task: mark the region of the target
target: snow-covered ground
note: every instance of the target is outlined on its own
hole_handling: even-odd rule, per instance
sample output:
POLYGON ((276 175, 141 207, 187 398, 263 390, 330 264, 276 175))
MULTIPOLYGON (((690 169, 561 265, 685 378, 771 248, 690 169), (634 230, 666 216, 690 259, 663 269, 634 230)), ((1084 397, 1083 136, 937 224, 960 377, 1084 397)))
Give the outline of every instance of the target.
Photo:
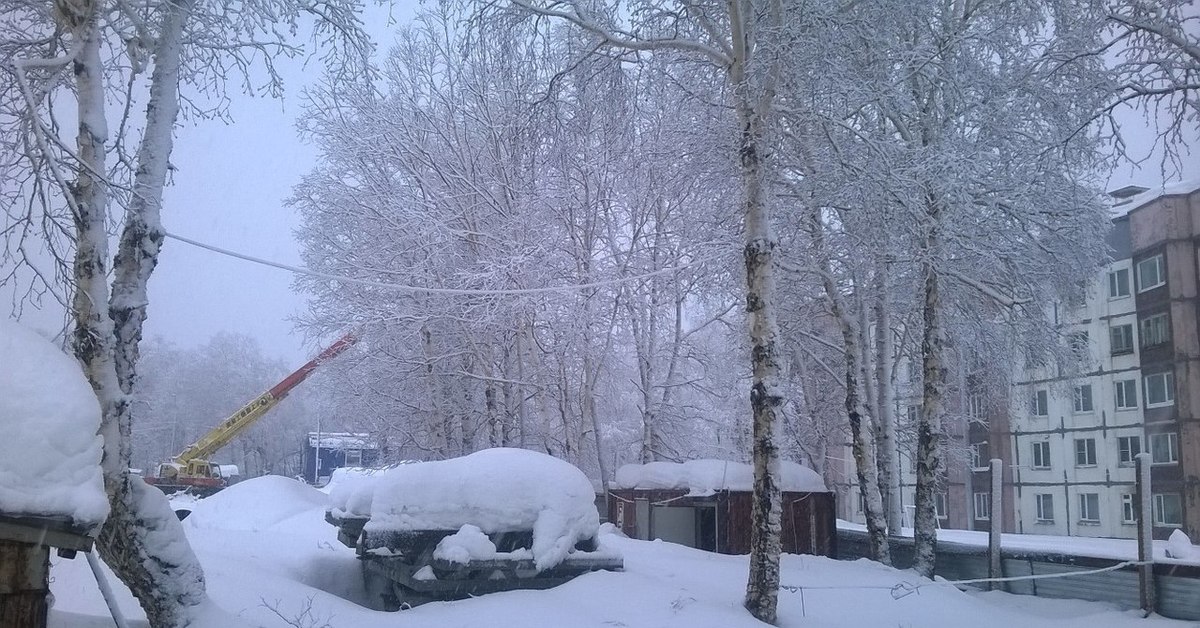
MULTIPOLYGON (((1097 538, 1005 533, 1001 535, 1001 547, 1005 550, 1057 553, 1065 553, 1096 558, 1110 558, 1120 560, 1137 560, 1137 541, 1132 539, 1097 538)), ((1159 562, 1200 565, 1200 547, 1188 544, 1186 535, 1180 531, 1172 540, 1154 540, 1154 560, 1159 562)), ((988 543, 988 532, 951 529, 942 529, 937 532, 938 540, 975 546, 986 547, 988 543)), ((866 525, 841 520, 837 520, 837 527, 865 532, 866 525)), ((912 528, 902 528, 902 535, 912 537, 912 528)))
MULTIPOLYGON (((184 526, 207 573, 209 592, 216 605, 257 627, 291 626, 345 628, 554 626, 731 628, 761 626, 740 607, 747 569, 746 557, 718 555, 663 542, 645 542, 610 536, 603 538, 624 553, 625 572, 592 572, 551 590, 498 593, 464 601, 430 604, 398 613, 374 612, 356 604, 363 596, 358 563, 353 552, 336 541, 334 528, 323 521, 327 495, 288 478, 266 477, 246 481, 198 503, 184 526)), ((783 584, 805 590, 780 592, 780 625, 798 627, 959 627, 968 621, 973 628, 1097 627, 1180 628, 1191 624, 1157 618, 1147 621, 1135 613, 1096 603, 1042 599, 998 593, 965 593, 948 586, 928 586, 895 600, 890 589, 900 582, 921 583, 921 578, 865 561, 841 562, 819 557, 787 555, 782 564, 783 584)), ((59 628, 109 628, 112 624, 85 560, 53 559, 52 590, 56 598, 50 625, 59 628)), ((125 613, 134 619, 142 616, 131 596, 114 580, 125 613)), ((197 628, 228 628, 214 622, 197 628)))

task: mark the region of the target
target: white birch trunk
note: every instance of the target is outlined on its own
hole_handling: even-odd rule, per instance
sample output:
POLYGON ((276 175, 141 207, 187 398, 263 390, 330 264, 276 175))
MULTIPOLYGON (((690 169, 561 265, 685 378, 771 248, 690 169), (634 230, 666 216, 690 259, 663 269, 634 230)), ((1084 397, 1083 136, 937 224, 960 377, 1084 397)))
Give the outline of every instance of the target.
POLYGON ((937 253, 938 243, 937 223, 940 215, 935 200, 928 201, 928 213, 931 224, 925 245, 923 305, 924 332, 922 345, 923 367, 923 395, 921 412, 918 419, 917 462, 914 533, 914 570, 926 577, 933 577, 936 559, 936 528, 935 493, 941 466, 940 438, 944 391, 944 340, 940 316, 939 276, 932 260, 937 253))
POLYGON ((169 4, 165 10, 158 47, 146 128, 139 149, 134 198, 126 217, 110 303, 105 268, 108 252, 106 228, 107 192, 104 181, 92 174, 105 172, 104 148, 107 137, 97 17, 96 13, 73 28, 84 44, 75 65, 79 123, 79 155, 83 163, 72 191, 76 207, 75 315, 75 348, 104 411, 100 433, 104 440, 103 470, 111 511, 97 539, 97 549, 140 602, 152 627, 187 626, 195 608, 206 600, 203 573, 164 495, 127 472, 130 464, 131 409, 129 401, 135 375, 137 344, 145 315, 146 283, 154 266, 162 236, 158 213, 176 113, 181 32, 188 13, 187 5, 169 4))
POLYGON ((893 369, 893 346, 892 342, 890 302, 888 288, 888 261, 882 260, 877 271, 876 331, 875 335, 876 359, 875 367, 878 397, 876 414, 879 430, 878 456, 882 459, 880 485, 885 502, 887 526, 889 535, 900 535, 903 518, 900 484, 901 476, 898 443, 896 432, 893 369))

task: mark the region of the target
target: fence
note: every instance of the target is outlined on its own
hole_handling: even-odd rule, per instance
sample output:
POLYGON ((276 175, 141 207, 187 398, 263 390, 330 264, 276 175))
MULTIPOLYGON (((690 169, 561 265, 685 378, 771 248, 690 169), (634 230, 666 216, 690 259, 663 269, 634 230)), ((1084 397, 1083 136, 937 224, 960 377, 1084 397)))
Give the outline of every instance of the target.
MULTIPOLYGON (((1023 580, 1003 583, 1009 593, 1108 602, 1129 608, 1138 608, 1140 604, 1138 567, 1131 565, 1107 571, 1070 577, 1023 580)), ((1157 613, 1175 619, 1200 621, 1200 566, 1165 563, 1154 563, 1153 568, 1154 587, 1157 597, 1157 613)), ((1075 572, 1088 572, 1120 565, 1127 561, 1082 556, 1060 553, 1000 549, 1002 577, 1057 574, 1075 572)), ((987 547, 939 541, 937 548, 936 574, 949 580, 986 579, 989 575, 989 559, 987 547)), ((869 556, 869 546, 866 531, 839 529, 837 546, 839 559, 855 559, 869 556)), ((913 561, 913 540, 909 538, 892 538, 891 543, 891 557, 896 568, 910 568, 913 561)), ((986 582, 975 586, 986 588, 986 582)))

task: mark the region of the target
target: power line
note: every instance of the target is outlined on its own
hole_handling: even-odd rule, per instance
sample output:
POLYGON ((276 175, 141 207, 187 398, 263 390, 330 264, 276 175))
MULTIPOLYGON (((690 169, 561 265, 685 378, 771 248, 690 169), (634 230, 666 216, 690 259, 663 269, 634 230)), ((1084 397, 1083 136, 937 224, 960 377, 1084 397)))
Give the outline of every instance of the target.
POLYGON ((462 289, 427 287, 404 284, 382 282, 320 272, 305 268, 281 263, 218 247, 172 233, 166 232, 166 237, 219 254, 299 274, 335 281, 404 292, 462 296, 493 296, 538 294, 575 291, 623 284, 672 273, 706 263, 716 257, 695 261, 634 276, 572 285, 531 288, 507 289, 462 289))

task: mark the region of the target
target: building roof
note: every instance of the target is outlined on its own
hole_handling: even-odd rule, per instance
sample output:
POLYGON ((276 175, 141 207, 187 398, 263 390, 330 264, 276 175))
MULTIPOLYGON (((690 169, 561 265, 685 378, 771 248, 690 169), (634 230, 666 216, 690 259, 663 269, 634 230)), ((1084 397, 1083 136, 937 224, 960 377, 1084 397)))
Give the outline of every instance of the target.
POLYGON ((1164 196, 1185 195, 1200 191, 1200 178, 1193 178, 1153 188, 1146 188, 1139 186, 1125 186, 1108 194, 1118 200, 1111 208, 1113 218, 1120 218, 1164 196))
POLYGON ((319 437, 319 448, 324 449, 379 449, 379 441, 367 433, 321 432, 308 432, 308 447, 318 447, 318 435, 319 437))

